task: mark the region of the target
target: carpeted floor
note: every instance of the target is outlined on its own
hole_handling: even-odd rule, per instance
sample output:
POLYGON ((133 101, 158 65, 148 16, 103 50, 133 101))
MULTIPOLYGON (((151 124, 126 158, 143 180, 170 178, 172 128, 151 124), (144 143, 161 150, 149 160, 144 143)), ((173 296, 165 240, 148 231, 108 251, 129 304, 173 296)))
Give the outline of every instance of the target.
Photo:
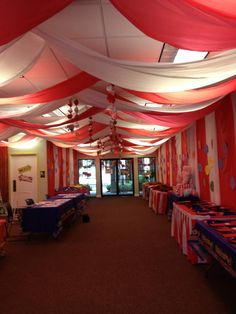
POLYGON ((235 313, 236 305, 234 298, 236 290, 236 283, 228 274, 218 268, 212 269, 207 279, 204 275, 206 267, 202 265, 192 266, 182 254, 175 240, 170 237, 170 224, 165 216, 156 216, 148 206, 146 202, 140 198, 128 197, 109 197, 100 199, 89 199, 86 212, 90 214, 91 220, 88 224, 77 222, 63 232, 59 239, 55 240, 49 235, 35 235, 31 240, 13 241, 8 242, 6 248, 8 255, 0 260, 0 314, 68 314, 72 313, 87 314, 159 314, 166 313, 213 314, 235 313))

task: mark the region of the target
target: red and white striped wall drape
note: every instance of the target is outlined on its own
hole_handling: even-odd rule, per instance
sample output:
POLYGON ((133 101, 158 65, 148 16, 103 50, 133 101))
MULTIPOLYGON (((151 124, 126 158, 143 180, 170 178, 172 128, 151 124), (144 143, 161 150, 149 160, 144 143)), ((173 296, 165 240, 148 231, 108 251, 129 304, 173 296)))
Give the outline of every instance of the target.
POLYGON ((184 165, 188 165, 192 166, 193 172, 193 178, 196 189, 201 199, 213 202, 230 208, 236 211, 236 165, 235 161, 236 151, 236 94, 231 94, 222 99, 220 106, 213 112, 203 118, 198 120, 187 129, 182 132, 177 134, 159 148, 157 154, 158 172, 158 178, 164 183, 168 183, 171 177, 170 184, 176 185, 176 175, 180 174, 184 165), (170 175, 167 174, 170 165, 170 175), (166 165, 162 164, 165 159, 166 165))
POLYGON ((56 191, 61 189, 64 187, 78 183, 78 152, 69 148, 62 148, 55 145, 50 142, 47 142, 47 157, 48 179, 48 195, 54 195, 56 191))
POLYGON ((1 147, 0 148, 0 186, 0 190, 2 197, 3 201, 8 201, 8 162, 8 147, 3 147, 5 146, 1 147))

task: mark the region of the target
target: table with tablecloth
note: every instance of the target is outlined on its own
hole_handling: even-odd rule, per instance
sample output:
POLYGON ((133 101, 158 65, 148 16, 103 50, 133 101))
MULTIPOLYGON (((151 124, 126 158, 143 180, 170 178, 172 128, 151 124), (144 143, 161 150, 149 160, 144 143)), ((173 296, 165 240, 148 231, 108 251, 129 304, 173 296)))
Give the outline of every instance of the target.
POLYGON ((82 211, 85 205, 86 195, 83 193, 61 193, 54 196, 49 199, 71 199, 73 203, 74 207, 77 211, 82 211))
POLYGON ((216 221, 212 220, 206 221, 200 221, 196 223, 195 228, 200 242, 212 257, 218 261, 230 274, 236 278, 236 219, 229 219, 225 218, 224 220, 220 220, 216 221))
POLYGON ((146 183, 148 182, 144 183, 143 182, 142 189, 142 195, 143 199, 150 201, 149 200, 150 190, 156 188, 160 187, 161 185, 161 183, 150 182, 146 183))
POLYGON ((195 264, 196 263, 201 263, 202 261, 198 256, 188 245, 188 241, 190 237, 196 223, 196 222, 208 219, 211 217, 208 215, 202 215, 196 214, 196 212, 190 208, 189 208, 183 204, 173 202, 173 208, 171 224, 171 236, 175 238, 180 247, 183 254, 187 256, 191 263, 195 264))
POLYGON ((75 214, 75 210, 74 205, 72 199, 62 199, 51 199, 34 204, 31 206, 22 208, 22 215, 21 219, 22 219, 21 225, 24 232, 32 232, 30 233, 37 232, 35 233, 42 232, 47 232, 51 233, 56 237, 63 228, 63 223, 75 214))
POLYGON ((189 194, 191 195, 185 195, 187 196, 181 195, 183 196, 178 195, 174 192, 169 191, 168 196, 167 213, 168 211, 168 220, 171 220, 172 216, 173 208, 173 204, 176 202, 180 202, 187 201, 196 202, 200 201, 199 197, 195 195, 189 194))
POLYGON ((4 251, 5 239, 6 241, 7 233, 7 224, 5 219, 0 219, 0 255, 2 255, 4 251))
POLYGON ((155 189, 150 189, 149 198, 149 207, 153 209, 153 211, 157 214, 165 214, 167 209, 168 192, 159 190, 154 188, 155 189))

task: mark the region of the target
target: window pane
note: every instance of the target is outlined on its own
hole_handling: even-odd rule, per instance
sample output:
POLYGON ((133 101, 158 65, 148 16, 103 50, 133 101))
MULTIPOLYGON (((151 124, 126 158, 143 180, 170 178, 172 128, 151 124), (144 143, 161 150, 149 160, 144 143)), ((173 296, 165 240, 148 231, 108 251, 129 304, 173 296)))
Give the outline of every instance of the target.
POLYGON ((79 183, 82 184, 89 185, 90 189, 90 195, 96 195, 96 173, 95 160, 85 159, 80 159, 79 162, 79 183))
POLYGON ((143 191, 142 190, 142 184, 145 182, 155 182, 156 180, 156 158, 154 157, 145 157, 143 158, 138 158, 138 174, 139 188, 139 192, 143 191))

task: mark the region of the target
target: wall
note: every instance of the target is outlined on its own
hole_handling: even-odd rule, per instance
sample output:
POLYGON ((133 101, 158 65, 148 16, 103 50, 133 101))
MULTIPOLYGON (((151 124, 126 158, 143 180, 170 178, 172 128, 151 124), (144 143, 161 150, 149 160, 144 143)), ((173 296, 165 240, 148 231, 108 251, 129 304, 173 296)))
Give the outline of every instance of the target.
MULTIPOLYGON (((37 157, 37 172, 38 192, 38 200, 44 200, 47 193, 48 180, 47 179, 47 160, 46 155, 47 157, 46 148, 46 141, 42 140, 40 140, 34 147, 22 148, 23 147, 17 148, 13 148, 9 147, 8 150, 8 156, 15 155, 35 154, 37 157), (43 178, 40 177, 40 171, 45 171, 45 177, 43 178)), ((10 181, 10 177, 9 180, 9 187, 11 187, 10 181)))

